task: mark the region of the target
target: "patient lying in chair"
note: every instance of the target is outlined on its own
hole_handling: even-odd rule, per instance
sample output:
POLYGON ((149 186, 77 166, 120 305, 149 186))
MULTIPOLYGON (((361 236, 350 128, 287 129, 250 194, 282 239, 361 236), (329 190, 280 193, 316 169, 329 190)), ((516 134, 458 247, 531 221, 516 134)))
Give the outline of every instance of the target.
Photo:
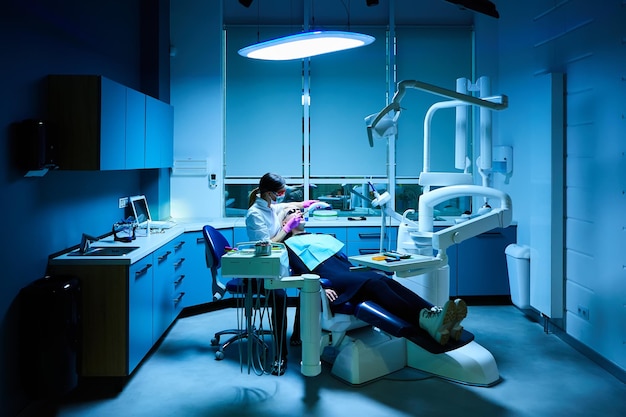
MULTIPOLYGON (((401 284, 380 272, 369 270, 351 270, 352 264, 341 250, 344 244, 330 235, 320 234, 310 234, 305 231, 305 222, 301 220, 284 242, 288 249, 291 269, 294 275, 313 273, 332 281, 332 288, 324 289, 331 305, 339 305, 349 301, 356 304, 366 301, 373 301, 389 312, 412 324, 423 329, 439 343, 444 346, 451 339, 457 341, 461 338, 463 330, 461 323, 467 314, 467 304, 462 300, 447 301, 442 307, 434 306, 401 284)), ((285 211, 283 222, 297 223, 297 217, 302 215, 296 208, 285 211)))

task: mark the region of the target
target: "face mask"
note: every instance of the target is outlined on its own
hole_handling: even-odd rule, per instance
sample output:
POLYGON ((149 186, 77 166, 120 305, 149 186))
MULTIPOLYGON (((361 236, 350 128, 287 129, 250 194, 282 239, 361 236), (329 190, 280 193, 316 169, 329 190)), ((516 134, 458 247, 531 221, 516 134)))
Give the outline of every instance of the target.
POLYGON ((282 203, 284 200, 285 196, 284 194, 280 196, 279 196, 275 194, 274 195, 276 196, 275 203, 282 203))

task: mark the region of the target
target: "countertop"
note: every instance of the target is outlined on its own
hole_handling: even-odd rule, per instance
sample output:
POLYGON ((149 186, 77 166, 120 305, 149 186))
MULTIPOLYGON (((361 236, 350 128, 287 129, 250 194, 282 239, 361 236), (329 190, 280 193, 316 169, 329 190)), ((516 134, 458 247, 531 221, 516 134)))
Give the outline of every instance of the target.
POLYGON ((113 236, 109 236, 91 244, 92 248, 103 247, 136 247, 138 248, 125 255, 113 256, 97 256, 88 255, 76 256, 72 255, 75 251, 69 252, 50 259, 49 264, 54 265, 128 265, 133 264, 184 233, 186 228, 181 225, 177 225, 162 232, 152 233, 146 237, 146 229, 136 231, 136 239, 129 243, 118 242, 114 241, 113 236))
MULTIPOLYGON (((138 230, 136 239, 129 243, 115 242, 112 235, 93 243, 91 247, 138 247, 126 255, 112 256, 94 256, 90 255, 76 256, 70 255, 71 252, 60 255, 50 260, 50 264, 57 265, 61 264, 66 265, 70 264, 87 265, 128 265, 133 264, 184 233, 201 231, 204 225, 210 225, 218 229, 222 229, 238 227, 245 227, 245 219, 240 217, 234 218, 181 218, 171 219, 178 225, 160 232, 154 232, 147 236, 145 230, 138 230)), ((324 220, 310 219, 305 226, 310 229, 317 227, 381 227, 381 217, 369 217, 364 220, 350 220, 346 217, 340 217, 334 220, 324 220)), ((441 221, 435 221, 433 226, 449 226, 455 224, 454 218, 446 218, 441 221)), ((398 226, 398 221, 387 217, 384 222, 388 226, 398 226)))

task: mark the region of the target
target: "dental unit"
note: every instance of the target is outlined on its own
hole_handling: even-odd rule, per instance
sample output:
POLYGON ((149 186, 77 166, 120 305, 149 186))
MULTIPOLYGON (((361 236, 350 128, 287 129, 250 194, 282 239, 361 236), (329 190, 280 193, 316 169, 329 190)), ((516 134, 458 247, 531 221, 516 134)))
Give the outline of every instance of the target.
MULTIPOLYGON (((349 257, 353 263, 393 273, 395 279, 435 305, 442 305, 449 300, 449 269, 446 251, 449 247, 496 228, 506 228, 512 222, 512 201, 506 193, 488 186, 488 177, 491 167, 491 111, 508 108, 508 98, 504 95, 490 96, 489 79, 483 76, 474 86, 463 78, 457 80, 457 92, 415 80, 400 81, 391 103, 378 113, 365 118, 370 147, 374 138, 394 138, 398 131, 397 124, 401 111, 400 103, 407 89, 417 89, 445 97, 451 100, 436 103, 429 108, 424 120, 424 166, 418 182, 425 189, 418 201, 418 222, 410 220, 406 216, 416 210, 410 209, 400 215, 388 205, 394 198, 387 190, 381 194, 369 183, 375 198, 371 201, 372 206, 381 208, 383 223, 381 227, 385 227, 384 215, 399 222, 397 249, 399 253, 411 254, 411 259, 381 265, 366 255, 349 257), (464 172, 432 172, 430 168, 430 123, 435 112, 445 108, 456 108, 455 168, 464 172), (476 212, 454 225, 434 232, 434 206, 457 197, 483 197, 485 204, 476 212), (468 106, 480 107, 480 156, 477 163, 483 185, 474 185, 466 150, 468 106), (500 201, 494 209, 487 203, 491 199, 500 201), (471 96, 468 91, 478 91, 481 97, 471 96)), ((345 336, 334 360, 332 374, 353 384, 360 384, 385 375, 407 366, 451 381, 478 386, 493 386, 500 381, 497 364, 491 353, 474 341, 471 333, 462 346, 454 346, 442 352, 432 350, 426 342, 396 336, 403 334, 393 324, 388 332, 383 312, 372 318, 372 310, 366 307, 367 313, 360 312, 355 316, 370 323, 377 323, 384 336, 357 329, 345 336)), ((395 173, 389 173, 391 185, 395 183, 395 173)))

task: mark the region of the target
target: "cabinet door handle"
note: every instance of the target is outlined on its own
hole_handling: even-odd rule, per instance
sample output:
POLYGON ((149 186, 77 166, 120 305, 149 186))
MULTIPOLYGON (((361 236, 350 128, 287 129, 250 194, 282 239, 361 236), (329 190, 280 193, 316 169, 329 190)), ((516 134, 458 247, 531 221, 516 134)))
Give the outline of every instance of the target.
POLYGON ((185 294, 185 292, 181 292, 177 297, 172 300, 175 303, 173 304, 178 304, 182 299, 185 294))
POLYGON ((185 277, 185 276, 186 275, 182 274, 174 281, 174 285, 177 286, 181 284, 185 277))
POLYGON ((323 234, 332 236, 332 237, 336 238, 336 234, 334 233, 315 233, 318 234, 323 234))
POLYGON ((379 233, 359 233, 359 238, 364 239, 380 239, 381 234, 379 233))
POLYGON ((180 250, 183 246, 185 243, 185 241, 181 241, 176 245, 175 246, 175 250, 180 250))
POLYGON ((502 236, 504 235, 500 232, 496 232, 490 231, 492 232, 486 232, 481 234, 476 237, 480 238, 497 238, 502 236))
POLYGON ((145 274, 152 266, 152 264, 146 264, 143 268, 135 272, 135 276, 138 277, 141 275, 145 274))
POLYGON ((179 260, 175 263, 174 262, 174 267, 177 268, 178 268, 182 265, 185 260, 185 258, 182 258, 179 260))
POLYGON ((381 252, 378 250, 380 249, 371 249, 365 248, 363 249, 359 249, 359 254, 362 255, 373 254, 381 252))
POLYGON ((167 258, 171 253, 171 251, 167 251, 166 253, 158 257, 159 262, 163 261, 163 260, 167 259, 167 258))
POLYGON ((197 244, 204 244, 205 242, 205 241, 204 237, 200 237, 202 238, 197 238, 197 244))

